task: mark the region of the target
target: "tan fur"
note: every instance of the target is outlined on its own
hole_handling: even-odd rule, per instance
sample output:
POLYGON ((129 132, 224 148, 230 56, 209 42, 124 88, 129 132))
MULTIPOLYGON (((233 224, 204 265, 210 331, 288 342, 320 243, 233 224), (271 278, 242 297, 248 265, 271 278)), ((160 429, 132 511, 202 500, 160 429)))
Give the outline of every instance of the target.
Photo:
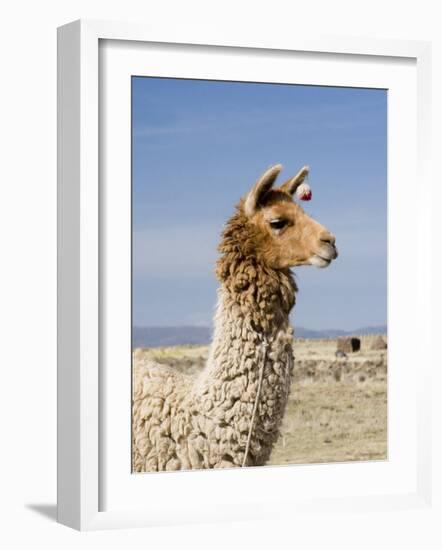
POLYGON ((263 381, 253 428, 247 465, 265 464, 277 439, 287 400, 293 371, 292 330, 289 323, 288 315, 295 302, 296 286, 289 267, 322 261, 328 264, 336 255, 333 236, 304 212, 284 189, 270 189, 281 168, 278 164, 263 175, 246 198, 239 203, 235 213, 226 225, 219 248, 220 254, 216 271, 220 283, 213 341, 207 365, 197 380, 150 361, 135 364, 133 376, 133 470, 137 472, 186 469, 236 467, 242 464, 255 401, 257 395, 259 370, 265 356, 261 343, 264 338, 270 342, 264 367, 263 381), (281 231, 271 227, 271 220, 282 218, 289 220, 281 231))

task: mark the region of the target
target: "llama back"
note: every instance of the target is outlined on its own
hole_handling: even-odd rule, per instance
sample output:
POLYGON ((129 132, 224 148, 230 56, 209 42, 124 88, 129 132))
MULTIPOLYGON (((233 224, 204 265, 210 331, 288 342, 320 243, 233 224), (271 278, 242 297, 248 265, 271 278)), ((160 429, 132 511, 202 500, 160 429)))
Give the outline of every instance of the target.
POLYGON ((177 456, 176 441, 171 436, 173 432, 180 431, 180 423, 184 422, 182 416, 183 402, 192 385, 192 377, 179 372, 175 369, 147 359, 142 361, 134 361, 133 370, 132 436, 133 450, 133 471, 137 472, 167 470, 175 470, 181 468, 177 456))

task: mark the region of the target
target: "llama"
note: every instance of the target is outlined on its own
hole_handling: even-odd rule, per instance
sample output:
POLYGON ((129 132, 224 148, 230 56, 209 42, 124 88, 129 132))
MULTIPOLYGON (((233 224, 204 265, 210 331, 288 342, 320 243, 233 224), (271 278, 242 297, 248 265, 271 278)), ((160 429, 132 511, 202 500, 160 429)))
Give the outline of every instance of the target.
POLYGON ((297 288, 289 268, 304 265, 326 267, 336 258, 335 237, 305 213, 292 198, 309 172, 306 166, 280 187, 272 186, 283 166, 277 165, 267 170, 237 206, 234 214, 226 224, 219 247, 220 256, 217 262, 216 273, 220 283, 213 338, 207 362, 202 372, 194 378, 148 360, 136 364, 133 374, 133 472, 254 466, 265 464, 278 437, 290 389, 293 370, 293 330, 289 323, 289 313, 294 305, 297 288))

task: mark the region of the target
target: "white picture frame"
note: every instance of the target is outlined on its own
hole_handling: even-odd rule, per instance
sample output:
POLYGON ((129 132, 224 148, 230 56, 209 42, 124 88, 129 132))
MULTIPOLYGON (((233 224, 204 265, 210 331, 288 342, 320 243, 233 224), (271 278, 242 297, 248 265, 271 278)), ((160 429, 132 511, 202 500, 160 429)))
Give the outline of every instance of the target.
MULTIPOLYGON (((103 276, 102 239, 106 226, 100 223, 103 190, 100 186, 100 93, 100 45, 104 40, 137 44, 175 44, 174 56, 180 60, 180 49, 205 46, 206 57, 216 48, 228 48, 229 55, 260 54, 284 55, 288 52, 308 52, 313 55, 352 59, 362 64, 362 56, 393 62, 407 59, 415 63, 417 90, 416 112, 418 121, 412 154, 416 159, 417 169, 410 174, 397 172, 392 175, 397 179, 404 178, 405 189, 411 190, 418 173, 420 180, 430 182, 430 163, 429 157, 431 105, 429 100, 430 58, 430 43, 363 39, 344 37, 282 37, 280 42, 268 44, 264 39, 246 40, 226 34, 224 41, 213 44, 204 35, 188 37, 184 28, 180 35, 164 36, 142 26, 115 22, 77 21, 59 28, 58 36, 58 289, 58 522, 81 530, 251 518, 260 518, 267 499, 272 502, 272 514, 282 518, 297 513, 359 509, 364 511, 428 506, 431 499, 430 369, 434 358, 429 344, 431 300, 431 237, 429 211, 432 189, 429 182, 419 193, 426 196, 418 208, 419 230, 419 265, 412 274, 418 278, 419 295, 415 302, 416 321, 419 325, 419 337, 409 361, 418 356, 423 359, 420 368, 424 373, 412 388, 416 398, 413 420, 416 430, 413 462, 406 467, 416 469, 415 483, 387 491, 353 495, 351 488, 344 494, 321 492, 321 487, 312 488, 312 498, 292 499, 265 492, 246 509, 239 498, 238 506, 220 506, 208 506, 208 502, 197 498, 188 506, 178 500, 176 506, 129 506, 130 495, 118 505, 103 510, 102 485, 105 478, 103 463, 102 402, 106 400, 101 383, 102 370, 100 340, 103 320, 100 305, 104 294, 100 284, 103 276)), ((289 469, 252 469, 240 472, 250 487, 264 479, 269 484, 288 475, 289 469)), ((314 475, 320 479, 343 475, 345 465, 336 465, 326 472, 322 466, 310 466, 304 476, 314 475)), ((192 475, 193 484, 204 486, 210 485, 206 472, 194 472, 167 477, 168 490, 185 476, 192 475)), ((226 486, 240 483, 237 472, 217 472, 217 483, 226 486)), ((350 476, 354 481, 360 474, 354 469, 350 476)), ((411 199, 402 206, 411 207, 411 199)), ((145 475, 143 484, 150 483, 145 475)), ((189 490, 183 484, 181 492, 189 490)))

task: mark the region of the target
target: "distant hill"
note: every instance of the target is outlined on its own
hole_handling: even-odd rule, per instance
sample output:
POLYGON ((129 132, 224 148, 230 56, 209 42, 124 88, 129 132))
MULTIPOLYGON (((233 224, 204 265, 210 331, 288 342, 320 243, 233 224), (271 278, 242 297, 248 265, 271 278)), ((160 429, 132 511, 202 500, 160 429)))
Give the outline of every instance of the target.
POLYGON ((380 326, 375 326, 363 327, 349 331, 337 329, 313 330, 302 327, 295 327, 295 336, 298 338, 309 338, 313 339, 332 338, 336 338, 342 336, 356 336, 360 335, 383 334, 387 334, 387 325, 382 325, 380 326))
MULTIPOLYGON (((203 345, 211 343, 212 331, 210 327, 188 326, 176 326, 174 327, 133 327, 132 336, 132 342, 133 348, 142 347, 163 347, 189 344, 196 345, 203 345)), ((387 334, 387 325, 382 326, 364 327, 349 331, 336 329, 322 330, 313 330, 300 327, 295 327, 295 334, 297 338, 309 338, 313 339, 330 338, 336 338, 342 336, 376 334, 387 334)))

